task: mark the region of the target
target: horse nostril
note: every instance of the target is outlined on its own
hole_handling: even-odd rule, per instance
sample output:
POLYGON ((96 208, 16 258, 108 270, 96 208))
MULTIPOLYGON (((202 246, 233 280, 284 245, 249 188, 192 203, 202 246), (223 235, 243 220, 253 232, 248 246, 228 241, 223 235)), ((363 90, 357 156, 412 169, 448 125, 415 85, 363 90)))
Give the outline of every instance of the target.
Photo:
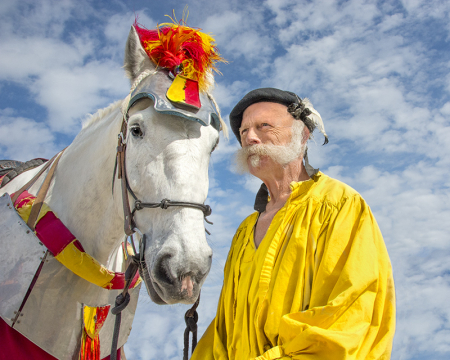
POLYGON ((174 285, 174 280, 170 272, 170 267, 169 262, 172 256, 172 255, 168 254, 167 255, 161 256, 161 257, 158 261, 155 267, 154 273, 156 278, 158 282, 162 282, 170 285, 174 285))

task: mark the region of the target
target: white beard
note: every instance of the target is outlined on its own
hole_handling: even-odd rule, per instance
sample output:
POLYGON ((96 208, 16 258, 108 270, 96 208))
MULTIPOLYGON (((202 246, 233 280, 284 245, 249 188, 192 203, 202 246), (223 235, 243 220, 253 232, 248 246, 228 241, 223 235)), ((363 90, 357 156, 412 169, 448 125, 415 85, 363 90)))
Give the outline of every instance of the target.
POLYGON ((238 150, 235 156, 235 162, 237 171, 242 174, 249 172, 248 159, 249 159, 252 167, 259 167, 262 156, 268 156, 274 161, 282 166, 285 166, 291 162, 303 156, 306 145, 306 141, 303 145, 302 143, 305 125, 300 121, 294 121, 291 133, 291 141, 285 145, 261 144, 249 145, 238 150))

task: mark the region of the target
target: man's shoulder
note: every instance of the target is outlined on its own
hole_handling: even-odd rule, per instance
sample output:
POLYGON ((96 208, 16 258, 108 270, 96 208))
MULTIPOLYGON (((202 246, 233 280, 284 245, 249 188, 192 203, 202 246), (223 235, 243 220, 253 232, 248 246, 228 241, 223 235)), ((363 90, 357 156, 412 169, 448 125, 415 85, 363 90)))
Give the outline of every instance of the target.
POLYGON ((249 226, 253 226, 256 222, 257 219, 259 215, 257 211, 255 211, 249 215, 242 221, 237 230, 237 231, 241 231, 245 229, 249 226))
POLYGON ((361 195, 354 189, 352 187, 341 181, 333 178, 319 171, 314 180, 316 184, 312 189, 311 194, 314 197, 322 201, 325 201, 333 205, 338 206, 344 201, 350 198, 358 198, 362 199, 361 195))

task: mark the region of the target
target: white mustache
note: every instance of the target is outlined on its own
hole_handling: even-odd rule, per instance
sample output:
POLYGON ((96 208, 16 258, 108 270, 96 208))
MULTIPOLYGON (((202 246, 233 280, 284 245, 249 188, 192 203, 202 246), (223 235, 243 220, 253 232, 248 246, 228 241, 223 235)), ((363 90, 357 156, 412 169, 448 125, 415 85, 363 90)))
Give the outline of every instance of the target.
POLYGON ((244 173, 249 172, 248 159, 252 167, 259 167, 262 156, 268 156, 274 161, 282 166, 285 166, 291 162, 303 156, 304 150, 306 146, 306 142, 302 144, 304 124, 299 122, 294 124, 292 127, 292 139, 287 145, 261 144, 255 144, 244 147, 238 150, 235 157, 235 162, 236 168, 239 173, 244 173))

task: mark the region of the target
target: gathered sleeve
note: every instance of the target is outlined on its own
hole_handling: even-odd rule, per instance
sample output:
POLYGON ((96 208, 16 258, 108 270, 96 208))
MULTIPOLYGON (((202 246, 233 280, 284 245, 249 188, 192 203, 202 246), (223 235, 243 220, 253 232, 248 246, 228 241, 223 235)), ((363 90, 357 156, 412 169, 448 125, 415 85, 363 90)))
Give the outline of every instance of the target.
MULTIPOLYGON (((346 199, 333 213, 320 231, 312 264, 314 269, 309 304, 305 309, 283 315, 279 324, 277 344, 254 360, 284 359, 332 360, 357 359, 389 359, 395 328, 395 296, 391 264, 378 226, 368 206, 361 197, 356 196, 346 199)), ((276 293, 271 300, 276 302, 276 293)))

